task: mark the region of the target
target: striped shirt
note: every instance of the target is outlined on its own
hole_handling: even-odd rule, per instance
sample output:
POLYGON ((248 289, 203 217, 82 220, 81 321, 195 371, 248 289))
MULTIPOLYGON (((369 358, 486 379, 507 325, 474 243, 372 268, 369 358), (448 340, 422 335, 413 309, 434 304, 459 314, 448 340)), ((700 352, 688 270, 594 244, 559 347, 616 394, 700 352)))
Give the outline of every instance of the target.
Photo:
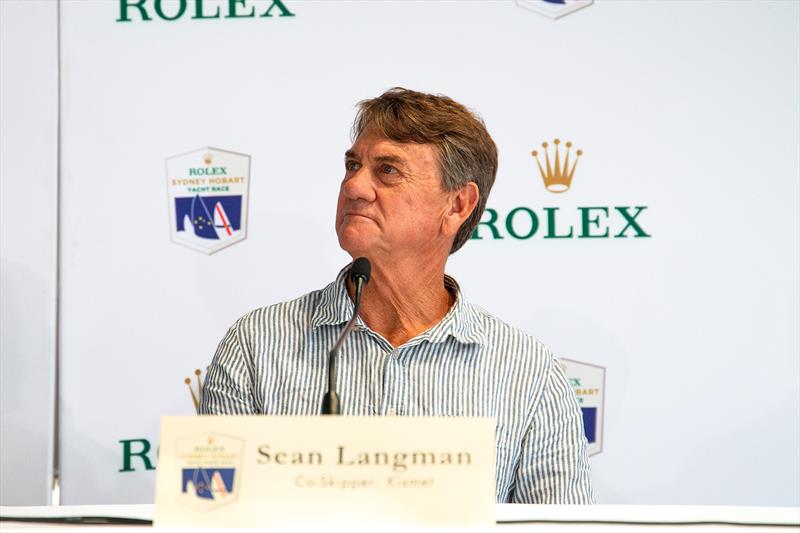
MULTIPOLYGON (((445 286, 457 297, 451 309, 437 325, 396 348, 358 319, 350 336, 343 345, 336 365, 336 380, 343 415, 468 416, 488 416, 496 419, 496 502, 564 504, 592 503, 594 499, 590 483, 589 466, 581 413, 574 394, 557 362, 545 347, 534 338, 465 301, 455 280, 445 275, 445 286)), ((201 399, 201 414, 318 415, 327 385, 328 353, 354 310, 345 286, 346 267, 332 284, 294 300, 254 310, 236 321, 222 340, 208 370, 201 399)))

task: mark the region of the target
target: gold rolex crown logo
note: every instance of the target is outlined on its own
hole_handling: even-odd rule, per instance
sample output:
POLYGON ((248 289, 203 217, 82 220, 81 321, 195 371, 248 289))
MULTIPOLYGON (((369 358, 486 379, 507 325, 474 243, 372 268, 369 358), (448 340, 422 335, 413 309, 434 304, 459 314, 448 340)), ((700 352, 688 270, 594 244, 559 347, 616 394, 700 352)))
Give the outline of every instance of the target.
POLYGON ((201 377, 202 371, 199 369, 195 369, 194 373, 196 380, 196 392, 192 385, 192 381, 190 377, 185 378, 184 382, 189 389, 196 413, 199 414, 200 408, 200 401, 203 387, 201 377))
POLYGON ((534 149, 531 153, 536 160, 546 189, 551 192, 556 193, 562 193, 567 191, 570 187, 578 160, 583 153, 580 149, 576 150, 574 162, 570 168, 570 159, 572 142, 568 141, 565 143, 566 149, 563 164, 561 162, 560 139, 554 139, 555 153, 554 160, 551 165, 551 159, 548 150, 548 143, 543 141, 542 146, 545 159, 545 167, 540 160, 538 152, 534 149))
POLYGON ((210 152, 206 152, 203 156, 203 160, 205 164, 205 165, 209 166, 212 164, 213 158, 212 154, 210 152))

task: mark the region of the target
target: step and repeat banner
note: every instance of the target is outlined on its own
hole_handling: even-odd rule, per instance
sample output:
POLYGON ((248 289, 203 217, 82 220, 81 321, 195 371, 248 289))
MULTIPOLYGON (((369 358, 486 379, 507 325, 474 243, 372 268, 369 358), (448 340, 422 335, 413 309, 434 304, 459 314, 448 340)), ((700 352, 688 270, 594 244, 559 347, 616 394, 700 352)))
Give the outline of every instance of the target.
POLYGON ((638 2, 527 0, 449 2, 260 0, 83 0, 61 2, 61 316, 60 447, 62 504, 152 502, 161 415, 191 415, 199 381, 227 327, 248 311, 326 286, 350 259, 337 245, 333 218, 356 103, 396 86, 449 95, 482 115, 500 150, 500 171, 480 226, 447 267, 469 299, 540 339, 559 357, 582 405, 597 497, 601 503, 798 505, 800 469, 798 219, 798 2, 638 2))

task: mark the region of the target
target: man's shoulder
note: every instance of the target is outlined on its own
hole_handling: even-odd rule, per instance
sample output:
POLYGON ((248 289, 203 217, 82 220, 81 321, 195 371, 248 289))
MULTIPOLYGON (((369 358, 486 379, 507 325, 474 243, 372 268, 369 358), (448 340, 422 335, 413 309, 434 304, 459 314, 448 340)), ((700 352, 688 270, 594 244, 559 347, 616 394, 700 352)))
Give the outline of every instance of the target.
POLYGON ((317 304, 320 300, 323 289, 319 289, 307 293, 293 299, 263 306, 249 311, 236 320, 233 327, 242 330, 267 327, 292 327, 308 325, 310 322, 317 304))
POLYGON ((552 356, 549 350, 537 337, 518 327, 513 325, 482 307, 470 302, 466 302, 469 307, 473 318, 484 335, 487 347, 498 349, 503 348, 510 349, 507 353, 539 357, 548 359, 552 356))

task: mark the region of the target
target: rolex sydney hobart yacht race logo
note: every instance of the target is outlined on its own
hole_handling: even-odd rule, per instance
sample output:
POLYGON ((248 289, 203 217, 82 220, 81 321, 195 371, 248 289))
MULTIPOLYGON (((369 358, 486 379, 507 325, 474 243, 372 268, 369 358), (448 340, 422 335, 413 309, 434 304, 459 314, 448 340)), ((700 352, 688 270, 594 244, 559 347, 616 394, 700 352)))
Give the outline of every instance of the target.
POLYGON ((246 232, 250 163, 250 156, 213 148, 203 148, 169 158, 166 163, 171 235, 172 241, 205 253, 211 254, 246 238, 246 232))

